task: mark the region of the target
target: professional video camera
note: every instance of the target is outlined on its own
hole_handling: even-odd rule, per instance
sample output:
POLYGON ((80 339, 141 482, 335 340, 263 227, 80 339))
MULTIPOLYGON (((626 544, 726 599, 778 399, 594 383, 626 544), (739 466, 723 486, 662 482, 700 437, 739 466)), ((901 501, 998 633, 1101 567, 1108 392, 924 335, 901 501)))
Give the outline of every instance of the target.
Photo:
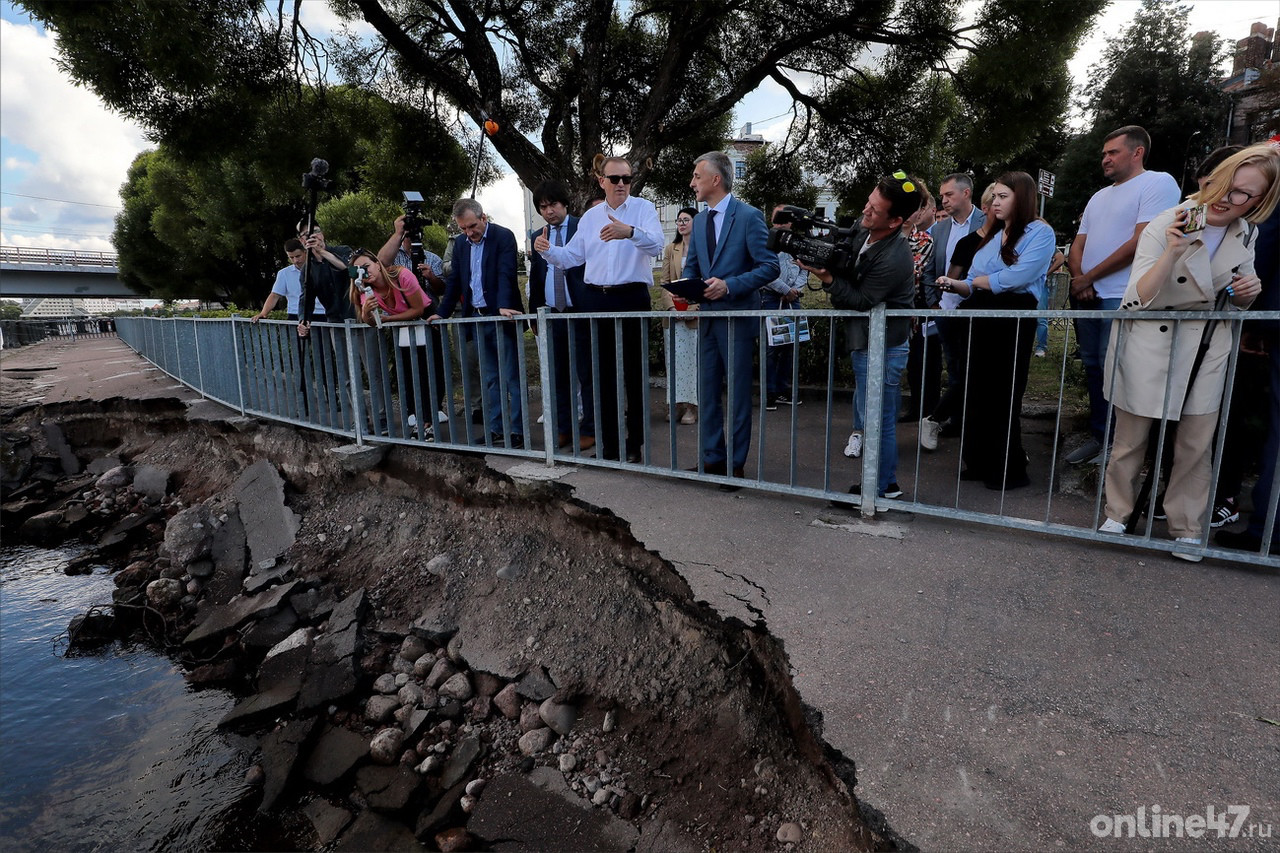
POLYGON ((403 208, 404 212, 404 234, 410 244, 411 269, 419 278, 419 282, 425 286, 426 283, 418 269, 425 259, 425 253, 422 241, 422 227, 433 225, 433 219, 423 216, 424 200, 422 194, 416 191, 401 191, 404 198, 403 208))
POLYGON ((423 227, 433 225, 434 221, 430 218, 422 215, 425 202, 420 192, 414 191, 402 191, 404 199, 403 207, 405 216, 404 223, 406 234, 419 236, 423 227))
POLYGON ((853 229, 840 227, 837 223, 800 207, 787 205, 777 210, 773 218, 774 226, 789 225, 790 229, 774 227, 770 231, 767 245, 771 251, 784 251, 808 266, 827 269, 835 272, 851 268, 855 259, 847 242, 853 233, 853 229))

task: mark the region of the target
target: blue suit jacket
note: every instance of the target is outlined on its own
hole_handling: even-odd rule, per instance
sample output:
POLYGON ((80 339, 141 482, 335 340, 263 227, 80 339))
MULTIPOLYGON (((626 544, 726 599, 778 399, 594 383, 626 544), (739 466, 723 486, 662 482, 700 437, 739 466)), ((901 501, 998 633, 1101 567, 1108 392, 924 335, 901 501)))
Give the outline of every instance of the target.
MULTIPOLYGON (((548 265, 544 258, 536 252, 531 253, 529 296, 529 311, 535 312, 546 304, 545 284, 548 265)), ((565 270, 566 285, 570 299, 575 307, 580 305, 584 288, 584 275, 585 265, 580 265, 575 267, 565 270)), ((566 244, 575 235, 580 218, 573 216, 568 216, 565 221, 565 235, 564 240, 566 244)), ((529 232, 530 241, 536 239, 543 231, 539 228, 529 232)))
POLYGON ((759 289, 778 277, 780 267, 776 253, 767 248, 768 228, 760 211, 732 197, 729 204, 713 256, 709 257, 706 235, 708 213, 704 210, 695 217, 690 243, 683 270, 683 277, 704 279, 714 277, 724 279, 730 292, 719 300, 702 303, 701 311, 758 310, 760 305, 759 289))
MULTIPOLYGON (((490 221, 486 234, 482 260, 483 281, 482 288, 486 305, 479 313, 495 316, 502 307, 523 311, 523 303, 520 296, 516 270, 517 255, 516 240, 512 231, 490 221)), ((446 277, 446 287, 438 313, 443 318, 449 318, 460 302, 465 316, 471 316, 475 311, 472 305, 471 278, 471 244, 464 233, 454 238, 451 268, 446 277)))

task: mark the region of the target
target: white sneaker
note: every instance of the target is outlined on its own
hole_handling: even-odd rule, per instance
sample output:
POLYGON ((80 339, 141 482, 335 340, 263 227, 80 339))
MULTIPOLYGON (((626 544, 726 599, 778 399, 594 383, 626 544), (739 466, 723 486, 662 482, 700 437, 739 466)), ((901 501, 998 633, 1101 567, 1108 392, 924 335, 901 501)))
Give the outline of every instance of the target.
POLYGON ((1110 534, 1123 534, 1127 531, 1124 524, 1118 521, 1108 518, 1107 517, 1098 529, 1098 532, 1110 534))
MULTIPOLYGON (((1189 562, 1196 563, 1202 561, 1203 557, 1201 554, 1175 550, 1172 554, 1173 557, 1189 562)), ((1175 542, 1199 549, 1203 544, 1200 539, 1192 537, 1177 537, 1175 542)))
POLYGON ((931 417, 927 416, 920 420, 919 436, 919 440, 921 447, 927 450, 934 450, 937 448, 939 435, 942 425, 931 417))
POLYGON ((851 433, 843 452, 846 457, 857 458, 861 456, 863 445, 863 433, 856 431, 851 433))

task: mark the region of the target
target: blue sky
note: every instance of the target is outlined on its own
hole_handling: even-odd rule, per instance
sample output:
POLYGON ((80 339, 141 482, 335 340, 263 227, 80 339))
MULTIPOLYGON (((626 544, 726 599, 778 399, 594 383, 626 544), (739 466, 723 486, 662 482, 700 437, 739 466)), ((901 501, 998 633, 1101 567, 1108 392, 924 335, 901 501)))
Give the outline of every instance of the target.
MULTIPOLYGON (((148 146, 142 129, 105 109, 92 93, 74 86, 55 67, 53 39, 6 0, 0 3, 0 244, 109 250, 113 220, 120 207, 118 193, 133 158, 148 146)), ((1192 4, 1192 30, 1208 29, 1234 40, 1244 37, 1253 20, 1275 26, 1280 4, 1277 0, 1199 0, 1192 4)), ((749 120, 766 139, 781 139, 789 124, 789 101, 778 85, 769 80, 735 109, 735 129, 749 120)), ((1079 83, 1099 56, 1105 35, 1121 32, 1139 4, 1137 0, 1116 0, 1097 24, 1093 35, 1069 65, 1079 83)), ((513 174, 480 191, 480 200, 496 220, 515 227, 523 220, 522 195, 513 174)), ((313 34, 326 35, 337 23, 325 3, 302 3, 304 21, 313 34)))

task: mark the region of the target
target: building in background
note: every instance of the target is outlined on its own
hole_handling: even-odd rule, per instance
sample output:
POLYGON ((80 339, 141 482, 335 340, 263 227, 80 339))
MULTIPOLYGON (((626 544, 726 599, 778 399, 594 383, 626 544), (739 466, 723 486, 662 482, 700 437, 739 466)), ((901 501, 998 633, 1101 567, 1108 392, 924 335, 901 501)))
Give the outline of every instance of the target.
POLYGON ((1237 41, 1233 61, 1232 75, 1218 84, 1231 100, 1225 131, 1228 144, 1247 144, 1264 139, 1280 131, 1280 28, 1280 20, 1276 27, 1268 27, 1265 23, 1257 22, 1251 25, 1249 35, 1237 41))

